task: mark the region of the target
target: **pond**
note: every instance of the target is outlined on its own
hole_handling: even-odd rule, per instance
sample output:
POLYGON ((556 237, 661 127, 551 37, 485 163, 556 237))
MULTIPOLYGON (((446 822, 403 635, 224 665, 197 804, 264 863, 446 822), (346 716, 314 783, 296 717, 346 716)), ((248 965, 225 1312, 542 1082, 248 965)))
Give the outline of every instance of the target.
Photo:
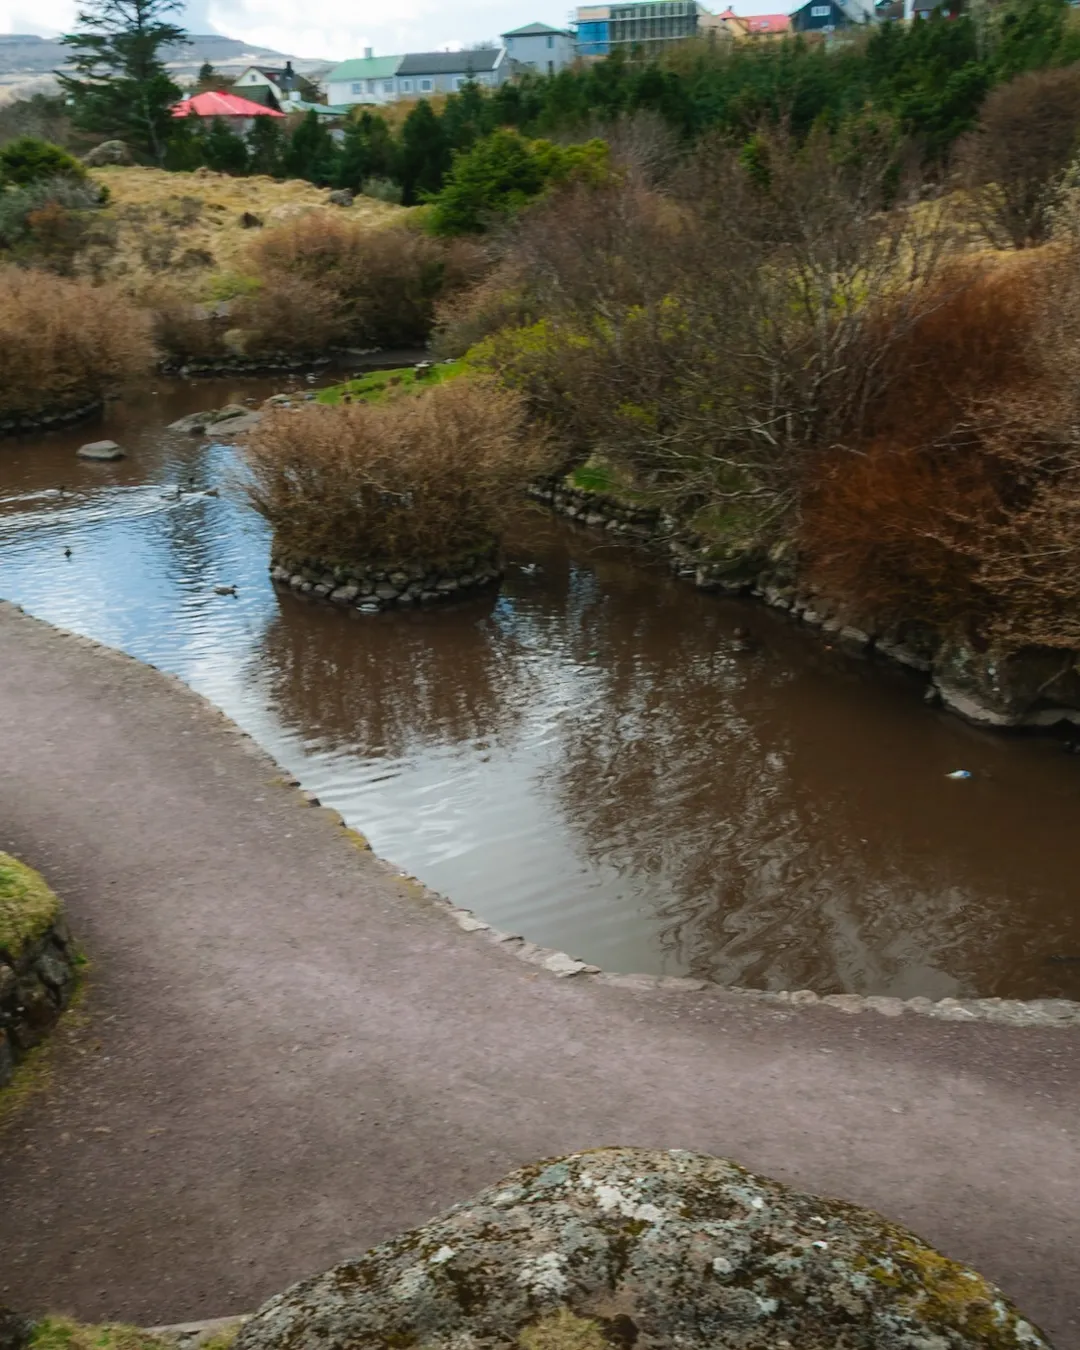
POLYGON ((386 856, 493 924, 612 970, 693 974, 736 986, 898 995, 1080 998, 1080 762, 1051 740, 982 733, 924 704, 918 680, 842 653, 755 604, 701 595, 633 551, 525 505, 508 541, 508 574, 500 593, 442 609, 367 616, 273 590, 267 577, 269 534, 235 489, 235 451, 163 429, 180 414, 279 391, 281 381, 162 382, 110 407, 101 422, 66 432, 0 442, 0 594, 39 616, 170 670, 221 707, 386 856), (73 457, 77 445, 108 435, 131 452, 117 465, 87 464, 73 457), (219 582, 237 586, 236 597, 215 594, 219 582), (945 776, 959 767, 972 771, 966 782, 945 776))

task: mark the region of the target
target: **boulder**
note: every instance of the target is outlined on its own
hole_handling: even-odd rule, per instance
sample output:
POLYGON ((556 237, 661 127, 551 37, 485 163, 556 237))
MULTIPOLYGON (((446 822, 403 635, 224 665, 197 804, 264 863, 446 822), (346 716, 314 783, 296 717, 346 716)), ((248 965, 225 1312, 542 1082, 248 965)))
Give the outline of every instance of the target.
POLYGON ((571 1155, 521 1169, 445 1214, 323 1274, 299 1283, 266 1303, 242 1329, 235 1350, 363 1350, 394 1346, 428 1350, 595 1349, 638 1346, 654 1350, 1035 1350, 1050 1350, 1044 1337, 986 1280, 869 1210, 792 1190, 722 1159, 688 1152, 610 1148, 571 1155))
POLYGON ((330 190, 327 200, 331 204, 343 207, 350 207, 353 203, 354 198, 352 192, 347 189, 330 190))
POLYGON ((189 415, 178 419, 169 425, 169 430, 198 435, 219 424, 230 423, 253 415, 251 409, 241 404, 232 404, 216 410, 210 410, 189 415))
POLYGON ((102 440, 85 444, 76 451, 78 457, 92 461, 111 462, 125 458, 125 453, 115 441, 109 440, 102 440))
POLYGON ((112 139, 101 143, 89 151, 83 158, 83 163, 90 167, 100 167, 114 165, 134 165, 136 161, 132 152, 126 143, 118 139, 112 139))

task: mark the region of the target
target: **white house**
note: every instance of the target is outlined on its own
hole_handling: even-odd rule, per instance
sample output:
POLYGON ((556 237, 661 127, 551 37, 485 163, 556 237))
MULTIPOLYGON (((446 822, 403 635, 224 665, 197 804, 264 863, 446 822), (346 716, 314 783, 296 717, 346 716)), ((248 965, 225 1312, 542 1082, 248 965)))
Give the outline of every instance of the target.
POLYGON ((249 66, 235 79, 233 87, 244 97, 254 98, 258 101, 266 101, 265 94, 257 91, 269 90, 277 104, 283 107, 291 101, 316 101, 318 90, 314 83, 294 71, 290 60, 283 68, 249 66))
POLYGON ((505 47, 451 52, 446 51, 409 54, 401 58, 396 74, 397 94, 398 98, 414 98, 457 91, 470 81, 491 89, 507 82, 514 70, 514 64, 505 47))
POLYGON ((405 58, 398 56, 375 57, 371 48, 367 48, 363 58, 346 61, 329 71, 323 81, 330 105, 340 106, 361 104, 372 105, 383 105, 394 102, 398 94, 396 77, 399 65, 405 58))
POLYGON ((576 36, 569 31, 555 28, 541 22, 534 22, 501 35, 506 51, 514 62, 542 74, 553 74, 572 64, 576 56, 576 36))

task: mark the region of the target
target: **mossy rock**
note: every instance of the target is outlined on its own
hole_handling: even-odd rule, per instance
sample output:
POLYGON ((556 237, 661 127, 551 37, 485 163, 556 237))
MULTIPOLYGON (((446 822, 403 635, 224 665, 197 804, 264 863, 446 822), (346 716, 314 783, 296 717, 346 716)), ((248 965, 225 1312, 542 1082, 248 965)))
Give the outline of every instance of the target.
POLYGON ((37 872, 4 852, 0 852, 0 951, 13 960, 17 959, 25 946, 34 942, 44 935, 60 915, 60 901, 37 872))
POLYGON ((117 1323, 85 1324, 66 1317, 54 1316, 44 1318, 30 1325, 24 1350, 176 1350, 180 1347, 189 1347, 193 1350, 229 1350, 234 1343, 240 1322, 213 1333, 177 1335, 164 1331, 155 1332, 130 1325, 117 1323))
POLYGON ((236 1350, 359 1350, 389 1347, 438 1350, 600 1350, 600 1345, 646 1347, 650 1350, 1032 1350, 1049 1350, 1044 1337, 986 1280, 870 1210, 798 1192, 718 1158, 677 1150, 666 1152, 610 1148, 576 1154, 524 1168, 432 1221, 273 1298, 245 1325, 236 1350))

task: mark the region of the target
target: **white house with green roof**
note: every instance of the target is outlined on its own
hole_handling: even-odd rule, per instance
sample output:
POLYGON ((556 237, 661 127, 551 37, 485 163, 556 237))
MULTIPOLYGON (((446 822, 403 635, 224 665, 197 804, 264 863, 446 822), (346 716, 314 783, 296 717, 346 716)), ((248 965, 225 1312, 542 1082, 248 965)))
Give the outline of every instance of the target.
POLYGON ((541 22, 533 22, 500 35, 510 58, 521 66, 529 68, 538 73, 551 75, 572 64, 576 58, 576 36, 569 30, 556 28, 541 22))
POLYGON ((338 106, 364 104, 382 105, 394 102, 398 94, 396 75, 399 67, 404 58, 400 55, 375 57, 369 47, 362 58, 345 61, 327 73, 323 80, 329 104, 338 106))

